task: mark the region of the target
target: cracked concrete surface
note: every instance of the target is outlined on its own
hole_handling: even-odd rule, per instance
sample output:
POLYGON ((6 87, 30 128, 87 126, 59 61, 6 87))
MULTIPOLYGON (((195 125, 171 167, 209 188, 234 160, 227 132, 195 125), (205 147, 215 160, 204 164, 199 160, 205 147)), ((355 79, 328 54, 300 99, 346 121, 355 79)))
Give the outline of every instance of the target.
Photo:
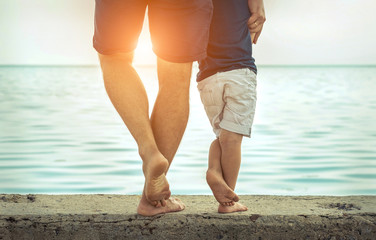
POLYGON ((0 194, 0 240, 17 239, 259 239, 376 239, 376 196, 347 196, 343 197, 317 196, 241 196, 241 202, 250 208, 247 212, 227 214, 217 214, 217 204, 213 196, 194 196, 188 195, 178 196, 186 205, 186 209, 181 212, 159 215, 152 217, 144 217, 136 214, 136 208, 141 196, 107 195, 32 195, 0 194))

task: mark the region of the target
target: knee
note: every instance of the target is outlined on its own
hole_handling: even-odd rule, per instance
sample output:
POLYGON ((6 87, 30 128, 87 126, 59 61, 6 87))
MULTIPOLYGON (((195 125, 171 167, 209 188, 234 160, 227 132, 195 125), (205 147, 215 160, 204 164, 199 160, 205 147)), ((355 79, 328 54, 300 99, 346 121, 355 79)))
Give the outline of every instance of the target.
POLYGON ((227 134, 221 134, 219 138, 220 145, 222 149, 227 149, 231 148, 238 147, 241 145, 242 139, 242 135, 236 133, 230 132, 225 133, 227 134))
POLYGON ((191 74, 192 68, 192 63, 175 63, 167 62, 158 58, 157 67, 158 71, 158 75, 160 86, 161 86, 167 89, 181 89, 188 90, 190 85, 191 74))

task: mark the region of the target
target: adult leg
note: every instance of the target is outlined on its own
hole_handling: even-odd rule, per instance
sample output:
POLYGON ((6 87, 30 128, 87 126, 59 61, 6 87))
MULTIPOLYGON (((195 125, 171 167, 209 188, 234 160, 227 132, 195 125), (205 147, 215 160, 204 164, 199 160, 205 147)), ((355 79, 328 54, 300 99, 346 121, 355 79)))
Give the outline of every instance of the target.
MULTIPOLYGON (((233 190, 235 189, 237 179, 240 167, 241 159, 241 149, 242 135, 222 129, 219 137, 219 141, 221 149, 221 163, 223 176, 225 181, 229 187, 233 190)), ((219 212, 224 213, 240 211, 246 211, 247 207, 237 202, 232 206, 226 206, 220 205, 218 209, 219 212)))
POLYGON ((219 203, 223 205, 230 206, 234 205, 234 201, 238 201, 239 198, 234 192, 226 183, 223 177, 222 169, 221 164, 221 147, 218 138, 212 142, 210 147, 209 154, 209 163, 208 169, 206 174, 206 178, 207 182, 211 189, 216 199, 219 203))
MULTIPOLYGON (((165 158, 159 151, 154 138, 148 115, 148 101, 144 87, 138 75, 132 66, 133 52, 131 53, 125 53, 109 55, 105 55, 99 54, 106 90, 113 104, 134 138, 138 145, 139 153, 143 161, 143 170, 145 177, 145 186, 140 204, 142 206, 149 204, 158 207, 167 205, 165 199, 169 199, 170 193, 169 186, 165 176, 166 169, 168 168, 168 162, 165 158)), ((181 206, 177 204, 174 210, 181 210, 181 206)))
POLYGON ((166 157, 170 164, 177 150, 186 127, 189 113, 189 90, 192 67, 192 62, 198 60, 203 59, 206 55, 206 50, 208 42, 208 37, 212 11, 212 0, 178 1, 162 0, 160 1, 149 1, 148 9, 150 30, 153 46, 153 50, 159 58, 157 63, 159 83, 159 91, 151 117, 151 122, 156 142, 158 147, 162 154, 166 157))
MULTIPOLYGON (((156 143, 159 150, 168 161, 169 165, 170 165, 175 155, 185 130, 187 124, 189 113, 189 90, 192 66, 192 62, 186 63, 172 63, 158 58, 157 64, 159 84, 159 91, 153 110, 151 117, 151 124, 156 143)), ((166 169, 167 174, 168 169, 166 169)))

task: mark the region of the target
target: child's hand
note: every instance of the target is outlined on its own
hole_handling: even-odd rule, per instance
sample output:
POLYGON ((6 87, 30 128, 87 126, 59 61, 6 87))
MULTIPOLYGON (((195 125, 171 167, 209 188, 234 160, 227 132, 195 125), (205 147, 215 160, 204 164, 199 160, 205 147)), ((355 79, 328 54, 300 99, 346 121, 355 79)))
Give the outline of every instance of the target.
POLYGON ((251 34, 251 38, 253 43, 256 44, 262 30, 264 22, 266 21, 265 12, 263 2, 263 0, 248 0, 248 4, 251 15, 249 19, 247 24, 251 34))

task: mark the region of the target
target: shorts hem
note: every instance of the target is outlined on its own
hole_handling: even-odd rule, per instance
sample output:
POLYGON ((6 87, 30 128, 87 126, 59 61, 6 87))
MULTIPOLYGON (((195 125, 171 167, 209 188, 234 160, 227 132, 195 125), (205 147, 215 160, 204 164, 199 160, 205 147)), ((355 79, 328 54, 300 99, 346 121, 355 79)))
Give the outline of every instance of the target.
POLYGON ((95 37, 93 37, 93 48, 99 53, 103 55, 110 55, 120 53, 129 53, 135 51, 135 50, 137 46, 133 46, 128 49, 111 49, 103 50, 103 47, 102 49, 101 44, 97 43, 99 42, 95 40, 95 37))
POLYGON ((205 51, 193 56, 176 56, 166 55, 161 53, 154 49, 153 48, 153 52, 157 55, 156 56, 166 61, 176 63, 185 63, 197 61, 201 60, 207 57, 206 48, 205 51))
POLYGON ((134 49, 126 50, 111 50, 103 51, 99 48, 94 46, 94 48, 97 52, 98 53, 104 55, 111 55, 121 53, 130 53, 135 51, 135 47, 134 49))
POLYGON ((253 129, 249 126, 246 126, 238 125, 228 121, 224 120, 222 120, 219 124, 220 128, 231 132, 237 133, 250 138, 251 136, 251 129, 253 129))

